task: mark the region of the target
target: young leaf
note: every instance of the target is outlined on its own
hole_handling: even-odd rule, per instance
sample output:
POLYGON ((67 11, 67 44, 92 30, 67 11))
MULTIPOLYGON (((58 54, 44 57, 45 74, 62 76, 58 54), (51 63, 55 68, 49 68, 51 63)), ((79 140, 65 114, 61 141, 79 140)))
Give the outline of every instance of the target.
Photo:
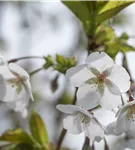
POLYGON ((8 130, 3 133, 0 137, 0 141, 4 141, 13 143, 18 144, 24 143, 22 144, 26 143, 25 144, 35 145, 35 142, 33 138, 24 131, 21 129, 17 129, 13 130, 8 130))
POLYGON ((65 65, 65 60, 64 56, 57 54, 56 55, 56 59, 57 63, 62 64, 60 65, 65 65))
POLYGON ((38 143, 42 146, 43 146, 50 141, 48 141, 48 136, 47 131, 45 127, 45 125, 43 121, 39 115, 35 112, 33 110, 32 115, 30 119, 30 123, 29 121, 30 125, 30 128, 32 135, 38 143))
POLYGON ((94 17, 93 10, 93 3, 97 3, 96 2, 88 1, 90 2, 84 1, 62 1, 78 18, 82 23, 84 27, 85 32, 88 33, 90 32, 91 25, 90 25, 92 21, 92 25, 93 23, 93 15, 94 17))
POLYGON ((109 19, 114 16, 126 7, 133 3, 135 1, 108 1, 105 3, 101 5, 100 2, 97 1, 97 15, 96 19, 97 23, 100 23, 104 21, 105 20, 109 19))
POLYGON ((27 144, 16 144, 18 145, 13 145, 9 147, 6 149, 1 149, 4 150, 35 150, 36 148, 31 146, 27 144))

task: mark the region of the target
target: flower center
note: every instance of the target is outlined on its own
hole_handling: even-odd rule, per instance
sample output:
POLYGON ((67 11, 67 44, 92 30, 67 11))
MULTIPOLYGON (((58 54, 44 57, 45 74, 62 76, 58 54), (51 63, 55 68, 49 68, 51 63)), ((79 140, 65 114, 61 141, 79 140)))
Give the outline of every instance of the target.
POLYGON ((131 106, 130 106, 127 111, 127 114, 126 115, 128 120, 130 120, 135 121, 135 104, 131 106))
POLYGON ((77 115, 76 120, 80 123, 85 123, 86 124, 90 122, 90 118, 84 114, 80 112, 76 112, 77 115))
POLYGON ((8 82, 11 84, 12 88, 16 88, 16 91, 18 95, 21 91, 23 86, 23 84, 26 79, 24 78, 22 78, 18 76, 16 76, 16 78, 9 79, 8 82))
POLYGON ((105 76, 103 74, 99 74, 97 77, 97 80, 100 85, 100 83, 103 84, 105 83, 105 76))

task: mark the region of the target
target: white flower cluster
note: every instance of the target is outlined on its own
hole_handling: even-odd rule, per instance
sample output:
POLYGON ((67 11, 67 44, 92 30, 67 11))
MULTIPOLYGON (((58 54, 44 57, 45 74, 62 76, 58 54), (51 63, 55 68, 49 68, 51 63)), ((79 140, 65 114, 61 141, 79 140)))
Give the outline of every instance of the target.
POLYGON ((77 106, 71 105, 57 105, 57 109, 69 115, 63 120, 63 125, 65 129, 69 132, 74 134, 78 134, 83 132, 93 141, 99 141, 103 138, 105 134, 111 133, 117 135, 126 132, 130 129, 130 130, 135 129, 131 122, 134 122, 135 114, 135 104, 134 102, 127 104, 120 109, 117 114, 118 118, 117 121, 111 124, 106 128, 95 118, 93 113, 89 110, 99 105, 104 108, 111 110, 117 107, 121 104, 121 95, 129 90, 131 82, 130 81, 130 77, 126 70, 123 67, 116 64, 114 62, 107 54, 103 52, 99 53, 100 52, 94 52, 88 56, 85 61, 85 64, 76 66, 71 68, 67 71, 66 76, 74 87, 78 87, 77 96, 77 106), (110 129, 109 131, 106 129, 110 129))
POLYGON ((23 117, 26 117, 27 115, 27 106, 29 102, 30 98, 32 101, 33 99, 30 82, 29 79, 29 74, 22 68, 18 65, 14 63, 7 63, 1 55, 0 57, 0 100, 6 103, 6 105, 14 110, 14 111, 19 112, 21 113, 23 117))

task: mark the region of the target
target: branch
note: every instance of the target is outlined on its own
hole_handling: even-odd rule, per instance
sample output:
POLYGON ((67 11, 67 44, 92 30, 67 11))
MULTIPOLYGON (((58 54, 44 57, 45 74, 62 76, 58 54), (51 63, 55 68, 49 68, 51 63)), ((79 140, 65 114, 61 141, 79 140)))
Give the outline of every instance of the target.
MULTIPOLYGON (((58 139, 56 150, 60 150, 61 145, 63 141, 66 134, 67 130, 63 128, 58 139)), ((76 97, 77 92, 78 88, 76 88, 75 93, 75 94, 72 104, 75 105, 76 103, 77 98, 76 97)))
POLYGON ((7 62, 10 63, 16 62, 20 60, 27 59, 44 59, 44 57, 40 56, 24 56, 26 57, 21 57, 12 59, 7 62))
POLYGON ((45 68, 42 67, 40 68, 39 68, 29 73, 30 76, 32 76, 43 69, 45 68))

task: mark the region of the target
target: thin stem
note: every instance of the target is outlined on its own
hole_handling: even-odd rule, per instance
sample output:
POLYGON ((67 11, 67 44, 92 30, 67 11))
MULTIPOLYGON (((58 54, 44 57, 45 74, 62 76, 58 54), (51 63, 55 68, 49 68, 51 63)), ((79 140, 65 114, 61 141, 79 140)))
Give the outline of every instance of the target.
POLYGON ((133 79, 130 72, 128 65, 127 59, 125 53, 123 53, 123 67, 126 69, 130 76, 130 80, 132 84, 134 80, 133 79))
POLYGON ((67 130, 63 128, 60 134, 57 145, 56 150, 60 150, 61 145, 63 141, 66 134, 67 130))
MULTIPOLYGON (((66 134, 67 130, 63 128, 58 139, 57 146, 56 145, 56 150, 60 150, 61 145, 63 141, 66 134)), ((76 88, 74 98, 72 104, 75 105, 76 103, 76 99, 77 101, 76 95, 78 88, 76 88)))
POLYGON ((78 89, 77 87, 75 90, 75 93, 74 98, 72 104, 75 105, 77 100, 76 94, 78 89))
POLYGON ((39 68, 29 73, 30 76, 32 76, 43 69, 43 67, 42 67, 40 68, 39 68))
POLYGON ((124 105, 124 101, 122 96, 121 95, 121 99, 122 107, 124 105))
POLYGON ((91 150, 90 145, 90 141, 88 137, 86 137, 85 140, 82 150, 91 150))
POLYGON ((8 63, 15 62, 20 61, 18 60, 29 59, 44 59, 44 57, 40 56, 24 56, 26 57, 21 57, 12 59, 8 61, 8 63))
POLYGON ((130 89, 128 91, 129 98, 129 102, 133 101, 134 99, 134 98, 130 89))
POLYGON ((104 144, 104 150, 109 150, 109 147, 105 138, 104 137, 104 142, 105 146, 104 144))

